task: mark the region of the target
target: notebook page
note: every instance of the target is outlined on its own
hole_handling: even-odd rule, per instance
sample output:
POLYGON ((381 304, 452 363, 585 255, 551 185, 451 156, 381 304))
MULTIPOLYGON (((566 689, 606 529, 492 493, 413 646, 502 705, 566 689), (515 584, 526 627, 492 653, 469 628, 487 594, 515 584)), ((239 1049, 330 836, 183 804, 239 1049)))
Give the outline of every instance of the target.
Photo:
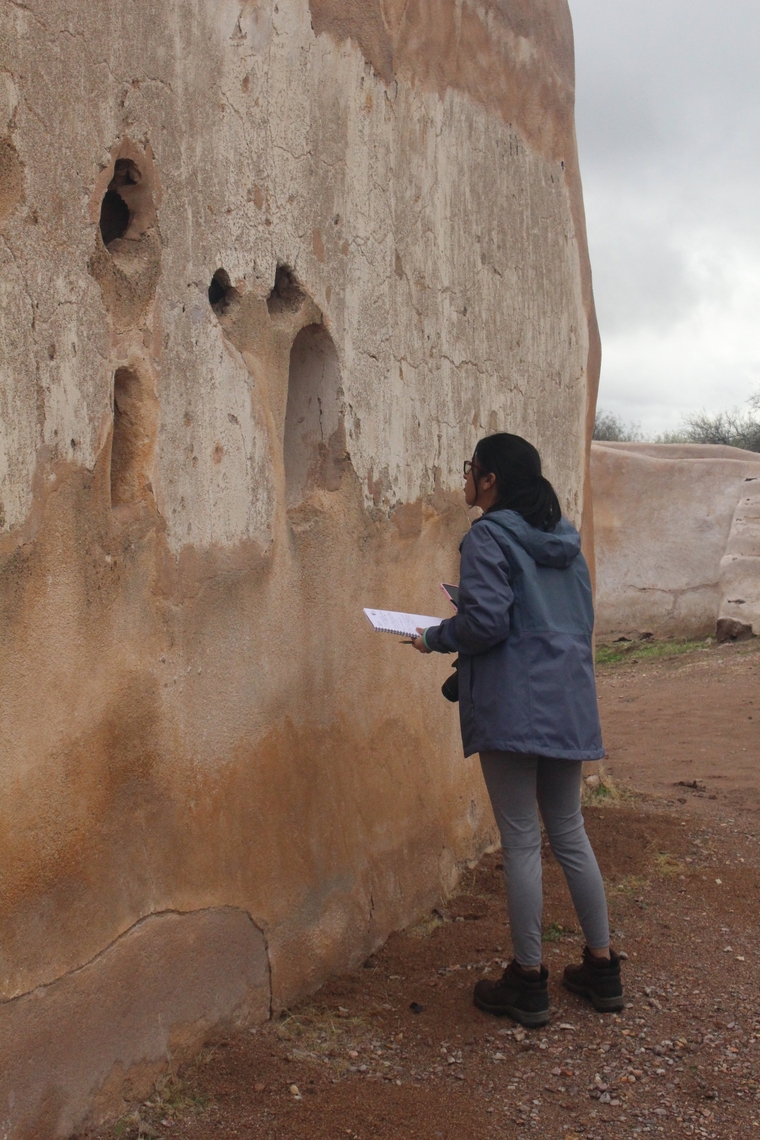
POLYGON ((443 619, 433 616, 364 608, 363 612, 376 631, 392 633, 402 636, 417 637, 417 628, 426 628, 439 625, 443 619))

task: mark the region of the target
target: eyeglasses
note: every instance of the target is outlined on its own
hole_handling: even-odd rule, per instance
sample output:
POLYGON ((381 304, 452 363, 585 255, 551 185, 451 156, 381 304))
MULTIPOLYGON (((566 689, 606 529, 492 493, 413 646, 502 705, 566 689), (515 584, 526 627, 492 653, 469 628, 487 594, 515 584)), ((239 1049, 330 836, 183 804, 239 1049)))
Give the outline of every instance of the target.
POLYGON ((471 471, 475 473, 482 472, 483 469, 478 464, 468 460, 463 462, 463 473, 465 478, 471 471))

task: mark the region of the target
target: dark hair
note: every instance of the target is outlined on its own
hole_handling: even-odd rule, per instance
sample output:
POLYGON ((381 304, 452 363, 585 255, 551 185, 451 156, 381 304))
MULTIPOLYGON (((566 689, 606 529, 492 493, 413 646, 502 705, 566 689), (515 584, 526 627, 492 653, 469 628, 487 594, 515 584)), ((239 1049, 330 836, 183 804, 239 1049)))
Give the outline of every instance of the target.
POLYGON ((473 459, 482 474, 495 474, 499 498, 489 511, 508 509, 517 512, 532 526, 543 531, 552 531, 561 519, 561 508, 556 494, 551 484, 541 473, 541 461, 537 449, 522 437, 507 433, 498 433, 481 439, 476 446, 473 459))

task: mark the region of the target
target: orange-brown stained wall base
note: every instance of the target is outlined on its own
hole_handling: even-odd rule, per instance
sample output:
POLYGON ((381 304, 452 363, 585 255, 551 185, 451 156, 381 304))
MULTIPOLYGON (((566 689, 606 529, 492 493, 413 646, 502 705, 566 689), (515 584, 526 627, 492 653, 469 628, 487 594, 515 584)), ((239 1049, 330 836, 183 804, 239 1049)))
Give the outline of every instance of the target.
POLYGON ((0 1132, 10 1140, 60 1136, 138 1096, 158 1071, 191 1052, 213 1026, 259 1019, 315 988, 329 973, 352 965, 432 903, 495 836, 475 760, 462 760, 456 711, 438 692, 451 667, 369 629, 362 605, 449 613, 437 583, 457 578, 457 545, 468 524, 461 497, 461 463, 486 431, 512 429, 536 441, 571 518, 584 524, 586 423, 594 392, 597 351, 572 123, 572 48, 566 4, 453 5, 461 17, 453 31, 435 6, 343 6, 344 30, 326 5, 292 2, 124 4, 33 0, 0 11, 0 291, 0 1132))
MULTIPOLYGON (((244 569, 219 553, 192 596, 167 595, 160 574, 163 542, 159 526, 113 525, 99 464, 93 479, 72 474, 48 498, 37 537, 7 561, 2 579, 11 598, 3 617, 9 651, 3 664, 5 718, 19 746, 10 792, 3 800, 3 894, 0 905, 5 992, 9 997, 53 980, 148 912, 232 903, 251 913, 274 945, 313 924, 333 892, 350 901, 346 937, 360 956, 402 917, 394 912, 425 884, 419 907, 439 890, 439 853, 452 844, 451 824, 440 808, 471 767, 455 756, 443 766, 439 753, 449 753, 456 711, 446 706, 438 733, 414 724, 416 708, 437 700, 436 678, 449 667, 437 658, 426 672, 410 668, 410 651, 353 619, 367 595, 415 592, 419 576, 439 581, 455 572, 455 550, 463 512, 453 507, 441 517, 427 507, 428 525, 415 539, 402 538, 393 523, 372 524, 363 513, 353 478, 338 494, 315 495, 269 560, 250 558, 244 569), (391 857, 396 886, 373 887, 371 862, 391 857), (29 661, 47 712, 44 722, 29 716, 29 661), (347 558, 345 536, 362 530, 365 546, 347 558), (82 520, 95 520, 100 497, 100 526, 86 532, 82 520), (212 726, 221 747, 203 739, 212 726), (411 757, 418 773, 410 783, 407 770, 411 757)), ((346 954, 332 927, 324 952, 312 948, 294 963, 273 961, 275 1003, 282 1003, 324 977, 346 954)))
POLYGON ((249 1024, 269 1014, 269 979, 265 941, 248 916, 231 908, 218 908, 187 915, 168 913, 147 917, 105 949, 93 961, 47 986, 0 1006, 0 1052, 4 1123, 16 1134, 42 1138, 70 1133, 87 1113, 111 1113, 122 1103, 126 1085, 135 1099, 144 1099, 172 1056, 198 1048, 211 1030, 249 1024))
MULTIPOLYGON (((141 1016, 149 1039, 155 1010, 178 1031, 167 1035, 166 1058, 184 1056, 213 1023, 240 1020, 225 988, 238 973, 238 959, 219 950, 213 964, 222 985, 208 1018, 192 1018, 192 993, 176 1009, 154 978, 145 982, 125 940, 115 977, 86 963, 109 961, 104 947, 126 938, 145 915, 236 907, 262 931, 275 1009, 316 987, 328 973, 356 963, 453 884, 458 863, 476 854, 492 837, 473 763, 457 754, 456 713, 437 693, 449 663, 436 659, 419 670, 408 649, 352 620, 368 597, 413 597, 454 573, 463 512, 453 505, 442 514, 421 503, 419 530, 367 518, 355 478, 348 474, 337 493, 318 493, 288 522, 288 535, 267 560, 248 550, 239 562, 220 550, 186 572, 167 556, 159 522, 113 520, 102 458, 93 476, 65 472, 43 505, 35 540, 18 548, 3 566, 4 629, 10 651, 3 663, 4 720, 19 748, 2 803, 0 846, 4 888, 0 908, 0 949, 6 998, 27 994, 0 1007, 8 1027, 0 1051, 0 1093, 32 1098, 42 1115, 29 1131, 24 1113, 10 1116, 15 1134, 67 1134, 90 1102, 95 1116, 113 1111, 158 1071, 162 1057, 138 1047, 141 1016), (91 1039, 72 1068, 56 1061, 57 1035, 91 1039), (101 986, 117 1000, 136 1003, 126 1038, 113 1004, 101 1005, 101 986), (19 1067, 16 1049, 32 1032, 37 1065, 19 1067), (52 998, 75 975, 76 1019, 67 998, 52 998), (92 1037, 87 1034, 87 994, 92 1002, 92 1037), (360 535, 348 561, 345 538, 360 535)), ((153 950, 173 972, 175 955, 207 957, 205 943, 187 943, 181 926, 162 949, 160 929, 153 950)), ((251 1009, 269 1010, 269 976, 251 1009)))

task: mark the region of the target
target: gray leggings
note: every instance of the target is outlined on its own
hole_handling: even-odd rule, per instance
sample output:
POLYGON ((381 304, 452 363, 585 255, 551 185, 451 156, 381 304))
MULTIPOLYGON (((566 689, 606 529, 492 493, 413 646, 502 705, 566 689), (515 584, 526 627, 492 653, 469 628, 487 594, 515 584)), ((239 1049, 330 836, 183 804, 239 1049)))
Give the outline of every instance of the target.
POLYGON ((591 949, 605 949, 609 943, 608 915, 603 879, 586 833, 580 805, 581 762, 494 751, 480 754, 481 766, 501 838, 509 917, 515 958, 520 965, 530 968, 539 966, 542 956, 542 888, 541 837, 537 809, 538 805, 553 852, 563 870, 587 944, 591 949))

